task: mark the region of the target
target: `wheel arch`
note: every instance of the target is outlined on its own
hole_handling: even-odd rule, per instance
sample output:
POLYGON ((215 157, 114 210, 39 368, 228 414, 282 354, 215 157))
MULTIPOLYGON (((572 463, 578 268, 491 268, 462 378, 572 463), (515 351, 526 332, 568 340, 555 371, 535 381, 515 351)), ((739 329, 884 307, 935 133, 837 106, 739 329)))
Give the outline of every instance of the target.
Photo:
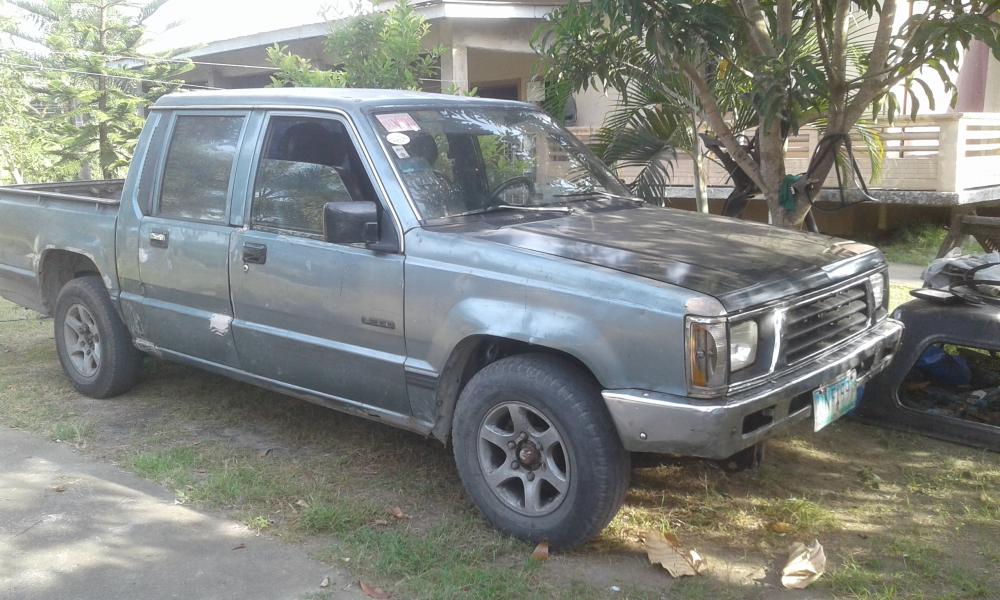
POLYGON ((512 338, 486 334, 473 334, 463 339, 454 347, 443 368, 436 387, 437 416, 432 435, 446 444, 450 443, 451 433, 455 409, 461 394, 470 379, 486 366, 502 358, 529 353, 544 354, 561 357, 573 364, 600 385, 599 381, 593 370, 582 360, 567 351, 545 345, 535 344, 512 338))
POLYGON ((58 249, 50 249, 43 253, 39 262, 39 282, 42 304, 48 314, 53 314, 59 293, 68 282, 76 278, 90 275, 103 276, 93 259, 82 253, 70 250, 58 249))

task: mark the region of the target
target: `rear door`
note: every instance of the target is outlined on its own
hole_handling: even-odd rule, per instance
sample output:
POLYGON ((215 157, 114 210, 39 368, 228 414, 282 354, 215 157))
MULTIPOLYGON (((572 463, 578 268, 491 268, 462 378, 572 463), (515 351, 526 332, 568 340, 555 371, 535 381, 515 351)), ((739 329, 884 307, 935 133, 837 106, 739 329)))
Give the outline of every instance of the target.
POLYGON ((138 247, 142 302, 138 336, 165 350, 219 364, 239 366, 231 326, 233 316, 228 275, 228 261, 230 238, 234 230, 229 217, 240 146, 246 133, 249 111, 179 111, 172 116, 168 147, 150 213, 141 218, 138 247))
POLYGON ((383 238, 399 239, 388 204, 375 192, 370 173, 360 158, 352 128, 343 117, 291 112, 270 114, 267 118, 253 176, 247 227, 232 233, 230 274, 235 315, 233 329, 243 370, 344 401, 408 415, 410 411, 404 380, 403 283, 403 254, 377 251, 364 246, 327 243, 323 236, 323 206, 328 202, 367 200, 381 205, 380 226, 383 238))

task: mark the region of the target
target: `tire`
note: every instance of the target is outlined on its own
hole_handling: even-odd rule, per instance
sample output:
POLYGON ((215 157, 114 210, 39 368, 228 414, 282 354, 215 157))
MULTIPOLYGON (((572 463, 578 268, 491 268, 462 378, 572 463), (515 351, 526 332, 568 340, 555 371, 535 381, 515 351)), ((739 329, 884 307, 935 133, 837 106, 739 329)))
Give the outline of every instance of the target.
POLYGON ((489 522, 500 531, 529 542, 548 541, 553 549, 566 549, 585 543, 600 533, 620 509, 630 480, 630 458, 620 441, 597 384, 589 374, 564 358, 543 354, 523 354, 493 362, 473 376, 460 395, 453 422, 452 439, 457 468, 466 491, 489 522))
POLYGON ((765 458, 766 450, 766 442, 759 442, 744 449, 729 457, 717 462, 723 470, 733 473, 756 469, 762 464, 765 458))
POLYGON ((101 278, 96 276, 86 276, 71 280, 60 290, 54 315, 57 352, 64 371, 77 391, 92 398, 107 398, 122 394, 134 387, 139 377, 142 355, 133 345, 131 335, 113 305, 101 278))

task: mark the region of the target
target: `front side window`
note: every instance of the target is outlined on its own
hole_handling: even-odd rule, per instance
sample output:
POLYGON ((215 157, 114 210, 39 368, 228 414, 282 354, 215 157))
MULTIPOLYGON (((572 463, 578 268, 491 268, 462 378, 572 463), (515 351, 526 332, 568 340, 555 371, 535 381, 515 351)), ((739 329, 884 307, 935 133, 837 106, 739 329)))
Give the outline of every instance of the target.
POLYGON ((561 206, 578 199, 596 200, 631 197, 628 192, 598 159, 545 114, 528 108, 465 107, 461 108, 420 108, 372 114, 373 123, 424 220, 473 214, 509 206, 528 207, 561 206))
POLYGON ((362 169, 352 141, 342 123, 329 119, 294 117, 275 117, 270 120, 255 180, 252 204, 252 225, 259 229, 274 229, 316 238, 323 235, 323 212, 325 203, 368 200, 373 200, 373 192, 362 169))
POLYGON ((177 116, 163 176, 159 207, 160 216, 191 220, 221 222, 225 219, 230 180, 244 120, 243 116, 177 116))

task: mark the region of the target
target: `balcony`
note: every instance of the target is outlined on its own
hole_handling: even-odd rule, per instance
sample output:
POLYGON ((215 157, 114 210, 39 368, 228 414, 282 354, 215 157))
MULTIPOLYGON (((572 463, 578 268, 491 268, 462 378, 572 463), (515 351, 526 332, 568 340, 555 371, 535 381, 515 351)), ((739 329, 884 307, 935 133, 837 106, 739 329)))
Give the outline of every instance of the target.
MULTIPOLYGON (((954 113, 938 115, 918 116, 915 120, 899 119, 891 126, 877 127, 885 146, 885 158, 880 179, 871 181, 871 165, 860 141, 854 141, 855 154, 873 195, 886 204, 956 207, 1000 200, 1000 113, 954 113)), ((789 174, 804 173, 821 135, 815 128, 805 127, 787 141, 786 170, 789 174)), ((663 194, 669 198, 693 198, 694 176, 690 157, 682 153, 677 156, 670 187, 663 194)), ((722 167, 711 161, 706 161, 706 171, 710 198, 724 198, 729 192, 728 175, 722 167)), ((571 128, 572 132, 585 142, 592 138, 594 131, 584 128, 571 128)), ((832 172, 824 187, 836 189, 836 174, 832 172)), ((627 181, 635 175, 636 170, 623 170, 620 174, 627 181)))

